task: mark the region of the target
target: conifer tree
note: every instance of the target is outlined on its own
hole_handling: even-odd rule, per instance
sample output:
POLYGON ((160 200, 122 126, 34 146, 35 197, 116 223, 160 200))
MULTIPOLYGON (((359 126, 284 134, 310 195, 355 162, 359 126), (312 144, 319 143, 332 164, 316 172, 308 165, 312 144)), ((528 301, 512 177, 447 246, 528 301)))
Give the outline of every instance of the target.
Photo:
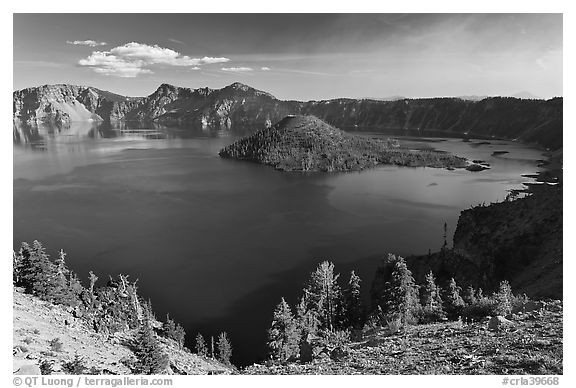
POLYGON ((422 303, 424 316, 431 321, 437 321, 445 318, 445 314, 439 288, 436 284, 434 275, 431 270, 425 277, 425 283, 422 290, 422 303))
POLYGON ((204 338, 201 333, 198 333, 196 337, 196 342, 195 346, 196 352, 199 356, 206 357, 207 357, 208 350, 204 338))
POLYGON ((456 319, 460 316, 463 309, 465 305, 464 301, 460 295, 461 289, 456 283, 457 282, 452 277, 449 282, 448 287, 445 298, 445 309, 449 319, 456 319))
POLYGON ((498 291, 494 295, 494 300, 497 302, 495 314, 502 315, 504 316, 510 314, 512 310, 512 300, 513 296, 511 287, 508 281, 505 280, 500 282, 498 291))
POLYGON ((337 314, 339 307, 338 305, 341 301, 341 291, 337 281, 339 275, 334 275, 334 264, 324 260, 311 275, 306 287, 308 307, 309 310, 314 310, 319 321, 321 329, 333 330, 335 323, 337 314))
POLYGON ((94 290, 94 286, 98 278, 92 271, 89 271, 89 279, 90 283, 89 288, 90 294, 93 294, 94 290))
POLYGON ((135 345, 135 354, 138 361, 136 365, 136 372, 140 374, 144 374, 148 375, 153 374, 159 374, 164 372, 168 366, 169 362, 169 358, 167 354, 163 352, 158 341, 155 337, 154 332, 149 321, 145 320, 140 329, 137 335, 135 345))
POLYGON ((343 291, 345 309, 346 323, 345 327, 350 327, 356 329, 360 329, 363 327, 365 319, 365 312, 361 297, 361 292, 360 285, 361 281, 360 277, 356 275, 354 271, 351 271, 348 287, 343 291))
POLYGON ((211 342, 210 355, 212 359, 214 359, 216 355, 215 352, 215 345, 214 336, 211 336, 211 342))
POLYGON ((22 243, 21 249, 22 261, 21 259, 20 281, 19 285, 24 287, 26 292, 35 295, 44 300, 53 301, 58 302, 61 296, 63 284, 54 264, 49 259, 42 244, 38 241, 34 241, 31 247, 26 243, 22 243))
POLYGON ((418 296, 418 287, 415 282, 411 272, 407 267, 404 258, 392 256, 393 262, 393 268, 390 280, 386 284, 386 314, 390 316, 398 316, 404 325, 416 322, 421 308, 418 296))
POLYGON ((232 346, 227 336, 226 332, 221 332, 218 337, 217 347, 218 351, 218 360, 226 365, 230 365, 230 361, 232 354, 232 346))
POLYGON ((184 344, 185 335, 185 331, 183 327, 172 319, 171 319, 167 313, 166 320, 164 327, 164 332, 167 337, 176 341, 179 347, 182 348, 184 344))
POLYGON ((464 302, 468 305, 473 305, 477 303, 476 291, 475 290, 472 286, 468 286, 465 291, 463 297, 464 302))
POLYGON ((296 318, 298 329, 302 336, 305 337, 309 334, 316 335, 318 331, 319 323, 316 312, 308 308, 309 304, 308 299, 308 295, 307 290, 304 290, 304 294, 301 298, 296 311, 296 318))
POLYGON ((268 346, 270 350, 270 354, 273 359, 284 362, 294 357, 297 357, 299 349, 298 345, 299 339, 299 331, 291 310, 287 302, 283 297, 275 309, 271 326, 268 332, 268 346))
POLYGON ((69 272, 69 271, 66 265, 65 258, 67 255, 63 250, 62 248, 59 252, 58 257, 55 261, 57 272, 64 278, 66 278, 69 272))

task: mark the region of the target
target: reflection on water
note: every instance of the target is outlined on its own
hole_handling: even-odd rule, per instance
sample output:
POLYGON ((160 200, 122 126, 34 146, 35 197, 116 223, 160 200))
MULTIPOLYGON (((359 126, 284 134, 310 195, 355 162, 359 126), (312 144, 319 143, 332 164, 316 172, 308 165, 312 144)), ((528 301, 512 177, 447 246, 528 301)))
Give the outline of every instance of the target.
POLYGON ((95 122, 85 121, 83 122, 75 122, 62 126, 51 124, 30 125, 18 123, 13 124, 13 139, 14 145, 25 147, 35 150, 45 150, 51 143, 74 142, 85 139, 111 139, 118 138, 147 140, 185 138, 204 136, 209 137, 227 137, 231 134, 243 135, 252 129, 245 127, 234 127, 230 129, 226 129, 202 126, 189 125, 185 127, 164 125, 153 122, 146 123, 140 122, 95 122))
MULTIPOLYGON (((248 363, 266 358, 266 333, 273 309, 283 295, 293 306, 306 277, 321 259, 331 259, 344 278, 354 268, 361 277, 367 291, 380 257, 390 251, 399 254, 422 253, 442 247, 444 221, 452 235, 461 210, 483 202, 488 203, 504 199, 508 190, 522 187, 523 175, 538 172, 537 160, 542 158, 541 151, 513 142, 491 141, 485 142, 443 138, 426 139, 415 137, 399 139, 415 148, 432 147, 469 158, 487 161, 492 169, 476 173, 470 171, 383 166, 358 173, 324 174, 284 174, 266 166, 218 158, 218 151, 239 136, 243 131, 133 124, 76 123, 66 128, 14 127, 14 246, 35 239, 45 242, 53 256, 62 247, 69 253, 69 264, 84 280, 91 269, 103 280, 109 274, 128 273, 139 280, 143 295, 150 298, 160 317, 167 312, 184 325, 191 342, 199 330, 206 335, 217 335, 219 331, 228 330, 235 350, 234 362, 248 363), (492 156, 494 150, 507 150, 507 154, 492 156)), ((364 133, 368 136, 388 136, 364 133)))

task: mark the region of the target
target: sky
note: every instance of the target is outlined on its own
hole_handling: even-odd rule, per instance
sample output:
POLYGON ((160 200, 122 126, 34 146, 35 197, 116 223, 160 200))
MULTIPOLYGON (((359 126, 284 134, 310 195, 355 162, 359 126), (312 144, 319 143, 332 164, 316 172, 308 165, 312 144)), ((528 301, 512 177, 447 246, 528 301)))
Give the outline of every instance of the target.
POLYGON ((317 100, 341 97, 361 98, 510 95, 525 91, 544 99, 563 95, 562 61, 563 57, 562 14, 13 14, 13 90, 46 84, 65 83, 91 86, 128 96, 150 95, 162 82, 192 88, 205 87, 220 88, 238 81, 272 94, 281 99, 317 100))

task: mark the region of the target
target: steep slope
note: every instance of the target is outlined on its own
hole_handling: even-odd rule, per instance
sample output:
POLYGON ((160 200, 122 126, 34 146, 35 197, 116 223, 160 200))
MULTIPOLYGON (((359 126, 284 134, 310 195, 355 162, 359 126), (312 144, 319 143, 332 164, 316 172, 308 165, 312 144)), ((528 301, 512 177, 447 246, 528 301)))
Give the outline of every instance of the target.
POLYGON ((239 140, 221 150, 219 155, 224 158, 232 158, 251 161, 273 166, 277 169, 288 171, 322 171, 326 172, 360 170, 380 164, 390 164, 406 166, 462 167, 466 165, 465 160, 445 153, 431 151, 407 150, 392 141, 385 141, 354 135, 338 129, 313 116, 287 116, 273 126, 259 130, 252 135, 239 140))
POLYGON ((561 185, 553 186, 544 185, 530 196, 512 201, 491 204, 487 206, 481 205, 462 211, 454 235, 454 249, 445 249, 429 255, 408 257, 406 260, 418 281, 422 281, 426 273, 432 270, 441 283, 445 282, 453 276, 459 284, 481 287, 485 290, 493 290, 501 280, 509 280, 513 289, 534 298, 562 298, 563 278, 563 257, 562 244, 563 238, 562 189, 561 185))
MULTIPOLYGON (((24 366, 38 366, 43 361, 50 363, 54 372, 62 371, 64 363, 72 361, 76 355, 81 357, 85 366, 100 374, 133 374, 129 366, 136 356, 127 344, 134 339, 135 332, 130 330, 112 335, 97 333, 82 320, 74 316, 67 308, 49 303, 15 289, 13 293, 13 371, 16 372, 24 366), (57 338, 62 345, 59 350, 49 343, 57 338)), ((161 346, 170 359, 170 366, 167 373, 180 374, 231 374, 233 370, 214 360, 201 357, 179 348, 174 341, 158 336, 161 346)), ((156 322, 156 326, 161 324, 156 322)))
POLYGON ((149 120, 170 123, 190 123, 199 125, 228 127, 246 125, 258 128, 268 123, 277 121, 290 114, 313 115, 339 128, 366 128, 374 131, 389 129, 431 130, 470 136, 500 137, 534 143, 553 149, 562 148, 562 128, 563 98, 554 98, 546 101, 505 97, 495 97, 474 101, 456 98, 404 99, 394 100, 340 99, 303 102, 278 100, 274 96, 240 83, 235 83, 221 89, 202 88, 192 89, 163 84, 150 96, 139 98, 127 98, 93 88, 65 85, 47 85, 13 92, 13 107, 14 119, 28 123, 47 121, 58 123, 87 119, 120 120, 149 120))
POLYGON ((94 88, 74 85, 60 84, 56 85, 48 85, 20 90, 13 93, 13 121, 29 124, 37 124, 42 122, 63 125, 76 121, 101 120, 108 120, 124 116, 126 111, 134 108, 140 99, 126 97, 103 91, 94 88))

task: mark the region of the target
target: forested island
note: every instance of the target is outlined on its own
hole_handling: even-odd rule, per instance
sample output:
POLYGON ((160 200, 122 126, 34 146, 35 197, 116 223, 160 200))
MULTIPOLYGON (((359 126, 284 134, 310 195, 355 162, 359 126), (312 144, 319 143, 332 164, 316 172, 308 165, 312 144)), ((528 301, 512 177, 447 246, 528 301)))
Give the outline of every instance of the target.
POLYGON ((381 164, 414 167, 460 168, 467 166, 466 159, 435 150, 415 150, 402 147, 396 139, 383 140, 361 136, 345 132, 334 127, 313 116, 291 116, 284 118, 274 125, 257 131, 253 134, 243 138, 226 147, 219 152, 220 157, 251 161, 272 166, 279 170, 288 171, 316 172, 357 171, 381 164))

